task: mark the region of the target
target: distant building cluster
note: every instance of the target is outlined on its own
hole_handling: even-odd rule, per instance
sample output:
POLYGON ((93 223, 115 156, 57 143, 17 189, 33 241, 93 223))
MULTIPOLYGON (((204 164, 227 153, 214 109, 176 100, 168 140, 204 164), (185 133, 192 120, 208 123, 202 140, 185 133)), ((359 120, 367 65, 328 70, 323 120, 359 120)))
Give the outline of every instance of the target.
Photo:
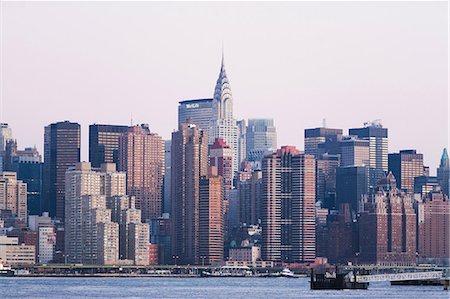
POLYGON ((162 264, 183 265, 218 265, 262 267, 284 264, 311 264, 320 256, 335 264, 353 263, 398 266, 428 263, 448 266, 450 253, 450 203, 449 199, 450 165, 447 150, 443 152, 436 176, 431 176, 422 154, 411 148, 392 153, 388 151, 388 131, 378 119, 348 130, 324 127, 304 129, 304 151, 292 146, 278 146, 274 120, 253 118, 238 121, 233 114, 233 98, 223 59, 212 98, 181 100, 178 107, 178 128, 172 132, 171 140, 164 140, 146 124, 132 126, 93 124, 89 126, 89 162, 80 161, 81 129, 78 123, 67 121, 52 123, 44 128, 44 159, 34 146, 20 150, 8 124, 0 123, 0 259, 13 266, 27 266, 37 264, 129 265, 146 266, 162 264))

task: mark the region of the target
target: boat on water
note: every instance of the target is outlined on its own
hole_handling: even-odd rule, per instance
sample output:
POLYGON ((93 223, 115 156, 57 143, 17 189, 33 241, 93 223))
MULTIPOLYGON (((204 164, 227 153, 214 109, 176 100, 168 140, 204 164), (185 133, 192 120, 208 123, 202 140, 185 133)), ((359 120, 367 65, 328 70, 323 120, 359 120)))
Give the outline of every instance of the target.
POLYGON ((288 268, 285 267, 280 273, 279 271, 279 275, 280 277, 293 278, 299 278, 302 276, 297 275, 292 271, 288 268))
POLYGON ((15 272, 12 270, 10 266, 5 264, 1 258, 0 260, 0 276, 4 276, 11 277, 15 275, 15 272))
POLYGON ((249 267, 243 266, 223 266, 217 269, 212 269, 203 271, 201 276, 206 277, 251 277, 255 276, 253 272, 249 267))

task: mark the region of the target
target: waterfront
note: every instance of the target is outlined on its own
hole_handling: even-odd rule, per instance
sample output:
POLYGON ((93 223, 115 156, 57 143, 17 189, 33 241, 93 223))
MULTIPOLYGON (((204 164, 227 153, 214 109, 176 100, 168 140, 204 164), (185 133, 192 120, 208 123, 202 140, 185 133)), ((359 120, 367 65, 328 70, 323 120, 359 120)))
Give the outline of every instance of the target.
POLYGON ((16 277, 12 278, 0 278, 0 284, 3 298, 150 298, 295 298, 419 298, 448 298, 448 292, 444 291, 442 286, 392 286, 387 282, 371 283, 368 290, 320 291, 313 291, 309 289, 309 278, 292 279, 276 278, 25 278, 16 277))

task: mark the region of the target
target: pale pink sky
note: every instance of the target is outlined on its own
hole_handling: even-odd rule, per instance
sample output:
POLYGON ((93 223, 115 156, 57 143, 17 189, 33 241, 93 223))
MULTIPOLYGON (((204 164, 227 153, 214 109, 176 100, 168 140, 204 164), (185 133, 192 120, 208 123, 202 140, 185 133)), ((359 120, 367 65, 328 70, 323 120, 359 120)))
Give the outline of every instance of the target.
POLYGON ((82 158, 87 160, 88 125, 94 123, 129 124, 131 112, 135 123, 149 123, 151 129, 167 139, 177 124, 177 102, 184 99, 211 97, 219 71, 222 41, 225 45, 225 62, 234 97, 235 118, 274 117, 280 145, 291 144, 303 149, 303 129, 321 126, 324 117, 329 127, 343 128, 360 127, 364 121, 380 119, 389 130, 389 152, 413 148, 424 154, 426 163, 434 174, 443 148, 448 142, 448 3, 444 2, 337 2, 241 3, 73 2, 3 2, 2 35, 3 121, 9 123, 20 148, 35 145, 43 152, 43 127, 49 123, 67 119, 82 124, 82 158))

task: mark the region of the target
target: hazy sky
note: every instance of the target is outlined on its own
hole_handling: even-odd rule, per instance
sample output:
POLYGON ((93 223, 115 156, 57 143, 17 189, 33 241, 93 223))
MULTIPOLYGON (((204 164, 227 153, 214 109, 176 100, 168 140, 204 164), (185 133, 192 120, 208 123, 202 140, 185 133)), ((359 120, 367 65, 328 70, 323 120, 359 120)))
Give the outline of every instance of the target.
POLYGON ((447 2, 339 2, 237 3, 77 2, 3 2, 2 35, 3 121, 9 123, 20 148, 36 145, 43 154, 44 125, 66 119, 82 124, 82 158, 87 160, 88 138, 88 125, 94 123, 129 124, 132 113, 134 123, 149 123, 152 130, 168 138, 177 125, 177 102, 186 99, 212 97, 216 80, 219 73, 222 42, 225 46, 225 62, 233 93, 235 117, 241 119, 264 117, 274 118, 278 133, 278 145, 293 144, 303 149, 303 129, 322 126, 322 119, 326 118, 327 126, 346 129, 361 126, 365 121, 380 119, 389 130, 389 152, 413 148, 424 154, 426 163, 434 174, 443 148, 448 142, 448 31, 447 2))

